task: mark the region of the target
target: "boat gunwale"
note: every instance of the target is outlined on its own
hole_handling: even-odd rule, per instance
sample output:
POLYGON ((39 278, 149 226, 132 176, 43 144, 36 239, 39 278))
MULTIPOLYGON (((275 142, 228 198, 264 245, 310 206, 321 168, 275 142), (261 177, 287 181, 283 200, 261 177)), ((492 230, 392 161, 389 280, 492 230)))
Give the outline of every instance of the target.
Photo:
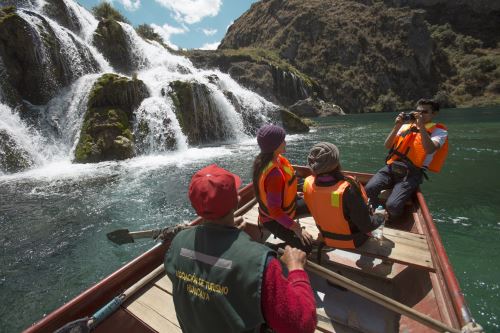
MULTIPOLYGON (((69 322, 86 316, 90 316, 115 297, 138 281, 146 274, 162 263, 164 255, 171 242, 163 242, 156 245, 73 298, 68 302, 33 324, 23 332, 27 333, 52 332, 69 322)), ((453 306, 454 314, 462 326, 471 321, 470 313, 447 255, 438 232, 421 191, 418 189, 416 196, 418 205, 421 209, 425 225, 431 240, 430 244, 431 250, 435 252, 438 262, 439 271, 443 278, 445 290, 453 306)), ((253 184, 249 183, 239 191, 240 199, 240 208, 254 197, 253 184)), ((362 183, 367 181, 373 174, 345 171, 344 173, 358 177, 362 183)), ((294 166, 301 177, 310 173, 310 168, 302 166, 294 166)), ((200 223, 202 219, 198 217, 188 224, 193 225, 200 223)))
POLYGON ((473 320, 469 309, 466 303, 464 295, 460 287, 457 279, 441 238, 425 200, 423 194, 419 188, 416 193, 416 197, 423 216, 426 229, 431 242, 430 246, 436 255, 438 272, 442 276, 445 288, 448 294, 448 296, 453 306, 454 313, 462 328, 473 320))

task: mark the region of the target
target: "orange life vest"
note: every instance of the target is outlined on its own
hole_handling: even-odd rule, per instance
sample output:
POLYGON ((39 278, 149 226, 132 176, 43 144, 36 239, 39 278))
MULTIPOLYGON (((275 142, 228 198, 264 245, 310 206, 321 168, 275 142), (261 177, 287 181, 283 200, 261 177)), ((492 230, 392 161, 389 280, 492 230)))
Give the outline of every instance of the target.
POLYGON ((296 210, 297 182, 294 169, 290 163, 285 157, 278 155, 278 159, 274 159, 262 170, 259 180, 259 192, 257 196, 259 204, 259 213, 270 217, 268 207, 267 194, 265 190, 265 181, 270 172, 274 169, 277 169, 281 174, 284 184, 282 196, 282 209, 292 220, 295 216, 296 210))
MULTIPOLYGON (((330 247, 339 248, 355 248, 352 232, 349 223, 344 216, 343 207, 343 193, 351 184, 354 180, 351 176, 349 181, 345 180, 341 180, 331 186, 316 186, 314 176, 310 176, 305 179, 303 187, 304 199, 310 212, 314 219, 318 228, 323 236, 325 244, 330 247)), ((362 185, 358 184, 365 202, 369 201, 362 185)))
MULTIPOLYGON (((422 168, 427 155, 423 146, 422 141, 421 134, 413 130, 410 124, 406 124, 400 131, 401 134, 396 136, 395 141, 389 153, 387 164, 393 163, 394 161, 407 158, 418 168, 422 168)), ((444 164, 448 151, 448 139, 447 137, 445 143, 435 152, 431 161, 427 168, 433 172, 439 172, 444 164)), ((447 129, 444 125, 435 123, 427 123, 425 127, 430 136, 435 128, 447 129)))

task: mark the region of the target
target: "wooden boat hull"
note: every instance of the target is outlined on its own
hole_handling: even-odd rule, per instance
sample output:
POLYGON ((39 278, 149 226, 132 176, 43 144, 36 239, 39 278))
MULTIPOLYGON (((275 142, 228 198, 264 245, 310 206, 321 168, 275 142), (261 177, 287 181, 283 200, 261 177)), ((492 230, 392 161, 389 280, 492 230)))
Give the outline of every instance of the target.
MULTIPOLYGON (((408 219, 398 227, 406 231, 425 236, 434 267, 431 271, 415 267, 396 264, 392 266, 391 278, 368 276, 352 264, 352 260, 339 258, 332 264, 346 275, 379 289, 382 293, 386 293, 395 299, 454 328, 459 329, 472 320, 452 268, 422 194, 419 190, 413 199, 408 219)), ((162 263, 164 255, 170 244, 165 242, 155 246, 101 281, 25 330, 25 332, 52 332, 71 321, 90 316, 116 296, 131 286, 162 263)), ((153 332, 157 331, 131 311, 122 307, 96 328, 96 332, 153 332)), ((397 316, 378 328, 374 321, 368 323, 369 329, 358 327, 356 331, 382 331, 428 332, 428 328, 417 322, 404 316, 397 316)), ((364 309, 364 316, 349 319, 349 314, 341 318, 332 318, 330 314, 336 310, 325 308, 317 311, 320 324, 323 320, 326 326, 322 331, 338 331, 332 323, 337 322, 342 327, 342 331, 349 332, 349 327, 363 324, 358 322, 370 317, 364 309)), ((252 185, 246 185, 240 192, 240 207, 249 202, 254 196, 252 185)), ((368 174, 347 172, 365 183, 372 176, 368 174)), ((311 171, 305 167, 295 167, 299 176, 307 176, 311 171)), ((312 282, 316 293, 325 281, 312 282)), ((344 294, 340 294, 333 302, 332 306, 339 305, 344 294)), ((199 218, 190 223, 195 224, 201 222, 199 218)), ((173 326, 171 331, 176 331, 173 326)))

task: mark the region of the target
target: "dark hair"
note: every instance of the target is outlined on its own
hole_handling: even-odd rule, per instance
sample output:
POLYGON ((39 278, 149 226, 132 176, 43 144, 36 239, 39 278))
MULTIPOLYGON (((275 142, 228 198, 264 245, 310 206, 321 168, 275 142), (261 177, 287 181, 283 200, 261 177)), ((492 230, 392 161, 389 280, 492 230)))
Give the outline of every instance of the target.
POLYGON ((263 169, 267 166, 274 156, 274 152, 266 153, 261 152, 256 157, 253 164, 253 174, 252 178, 254 191, 256 198, 259 194, 259 179, 263 169))
POLYGON ((439 103, 433 100, 427 99, 419 99, 416 104, 416 106, 427 105, 431 106, 433 112, 437 112, 440 110, 440 106, 439 103))

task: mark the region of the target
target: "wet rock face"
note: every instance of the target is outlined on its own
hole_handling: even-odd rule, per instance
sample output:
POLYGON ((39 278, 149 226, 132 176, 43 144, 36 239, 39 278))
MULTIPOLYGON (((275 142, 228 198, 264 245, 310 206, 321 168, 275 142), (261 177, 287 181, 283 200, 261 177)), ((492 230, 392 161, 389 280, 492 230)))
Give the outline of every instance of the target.
POLYGON ((173 101, 175 106, 175 112, 183 133, 187 136, 189 144, 193 145, 218 141, 226 139, 231 132, 230 125, 226 123, 225 119, 220 113, 221 111, 214 102, 207 86, 195 82, 175 81, 169 84, 171 89, 169 94, 173 101))
POLYGON ((45 6, 43 7, 43 11, 52 19, 59 23, 61 25, 72 31, 78 35, 81 31, 81 27, 77 18, 75 17, 73 12, 68 8, 63 0, 46 0, 45 6))
POLYGON ((263 121, 262 117, 251 110, 246 109, 244 105, 242 105, 236 96, 232 92, 228 91, 224 91, 224 94, 231 103, 235 109, 242 117, 243 122, 245 129, 245 131, 248 135, 255 136, 259 128, 263 125, 263 121))
POLYGON ((17 144, 5 130, 0 130, 0 169, 2 172, 13 173, 22 171, 28 168, 33 165, 33 161, 30 158, 29 154, 21 148, 17 146, 17 144))
POLYGON ((18 95, 32 104, 39 105, 45 104, 58 93, 62 87, 66 86, 82 75, 96 71, 99 67, 96 61, 84 46, 74 38, 72 39, 73 45, 79 52, 78 66, 75 66, 74 61, 65 51, 66 46, 59 41, 54 31, 45 18, 33 12, 25 11, 22 18, 13 6, 0 9, 0 55, 9 80, 9 84, 18 95))
POLYGON ((265 60, 256 60, 249 55, 245 55, 243 50, 242 54, 232 55, 225 54, 224 51, 203 51, 196 50, 190 51, 186 54, 196 66, 204 68, 217 68, 223 72, 227 73, 240 84, 249 89, 257 93, 273 103, 287 106, 292 104, 299 100, 306 98, 315 94, 322 95, 322 91, 320 87, 310 79, 306 81, 300 76, 265 60))
POLYGON ((115 69, 120 72, 127 74, 131 74, 135 69, 133 57, 128 45, 127 35, 119 23, 112 19, 105 19, 100 21, 94 34, 93 43, 115 69))
POLYGON ((279 110, 284 129, 289 133, 305 133, 309 132, 309 126, 300 118, 294 114, 287 110, 283 108, 279 110))
POLYGON ((132 122, 133 111, 149 94, 143 82, 139 80, 132 80, 113 74, 105 74, 95 83, 89 96, 88 109, 85 116, 79 140, 75 152, 75 161, 81 163, 88 163, 112 160, 123 160, 134 156, 134 138, 132 134, 132 122))
MULTIPOLYGON (((37 44, 33 40, 35 34, 30 25, 17 15, 13 7, 8 7, 0 10, 0 55, 2 58, 12 87, 17 90, 22 97, 33 104, 45 104, 56 92, 62 85, 59 83, 67 83, 64 79, 62 67, 56 57, 57 50, 45 55, 36 47, 37 44), (46 68, 42 59, 43 56, 49 56, 51 62, 55 64, 51 78, 44 75, 46 68)), ((54 35, 47 35, 46 40, 51 41, 55 40, 54 35)))

